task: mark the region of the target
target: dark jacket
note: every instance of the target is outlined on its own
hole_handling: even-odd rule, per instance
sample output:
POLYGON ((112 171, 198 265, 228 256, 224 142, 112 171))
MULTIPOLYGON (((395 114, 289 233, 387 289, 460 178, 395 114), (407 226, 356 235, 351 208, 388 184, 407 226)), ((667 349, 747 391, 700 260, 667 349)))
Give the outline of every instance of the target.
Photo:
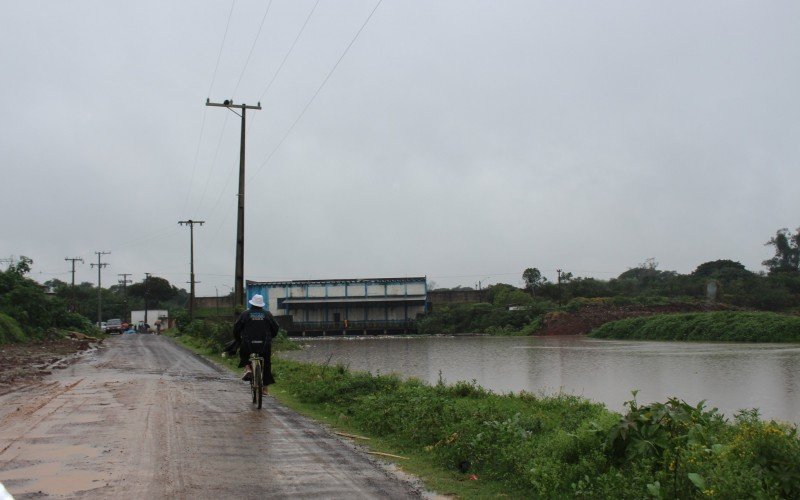
POLYGON ((240 342, 245 341, 258 340, 262 340, 268 343, 276 336, 279 330, 279 326, 271 313, 267 310, 253 306, 248 310, 242 313, 234 324, 233 332, 235 340, 240 342))
POLYGON ((234 340, 227 344, 222 350, 230 355, 235 355, 242 343, 243 339, 246 341, 255 340, 264 340, 268 345, 277 334, 279 330, 279 326, 270 312, 261 308, 253 306, 250 309, 242 313, 234 324, 233 332, 234 340))

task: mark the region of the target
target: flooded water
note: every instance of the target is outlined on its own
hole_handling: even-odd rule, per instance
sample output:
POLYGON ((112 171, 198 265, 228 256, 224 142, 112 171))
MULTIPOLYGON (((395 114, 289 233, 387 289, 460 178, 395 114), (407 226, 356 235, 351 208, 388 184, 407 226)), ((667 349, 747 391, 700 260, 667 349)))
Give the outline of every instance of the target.
POLYGON ((763 418, 776 419, 800 423, 800 344, 780 344, 688 343, 596 340, 583 337, 503 337, 459 336, 455 337, 367 337, 303 339, 310 348, 281 354, 287 358, 318 363, 345 364, 352 369, 384 374, 394 373, 435 383, 441 377, 446 383, 475 380, 479 385, 498 393, 526 391, 538 394, 569 393, 603 403, 610 409, 620 411, 634 389, 639 390, 637 400, 641 403, 663 401, 673 396, 694 404, 703 399, 729 416, 744 408, 758 408, 763 418))

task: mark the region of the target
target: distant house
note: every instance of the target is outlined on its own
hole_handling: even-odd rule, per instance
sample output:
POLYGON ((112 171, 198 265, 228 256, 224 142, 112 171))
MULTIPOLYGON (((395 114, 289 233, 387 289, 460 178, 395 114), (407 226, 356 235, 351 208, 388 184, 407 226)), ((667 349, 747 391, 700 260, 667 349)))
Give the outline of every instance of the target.
POLYGON ((345 279, 321 280, 303 280, 272 282, 247 281, 247 300, 257 293, 263 296, 268 308, 286 330, 292 335, 365 334, 381 334, 411 332, 418 315, 425 313, 427 309, 427 283, 425 277, 403 277, 397 278, 345 279))

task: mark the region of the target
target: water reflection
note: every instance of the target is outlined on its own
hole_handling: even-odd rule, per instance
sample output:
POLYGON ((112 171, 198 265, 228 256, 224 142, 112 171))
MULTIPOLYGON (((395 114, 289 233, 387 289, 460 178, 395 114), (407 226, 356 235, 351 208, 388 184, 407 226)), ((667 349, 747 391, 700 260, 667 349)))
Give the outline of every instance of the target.
POLYGON ((560 391, 585 397, 605 404, 618 412, 635 388, 640 402, 664 401, 673 395, 694 404, 704 399, 730 417, 741 408, 759 408, 763 416, 800 423, 800 346, 792 344, 756 344, 637 342, 596 340, 583 337, 505 338, 471 336, 473 337, 333 338, 308 340, 309 349, 283 354, 288 358, 317 362, 344 363, 353 369, 379 373, 396 373, 434 383, 441 377, 448 383, 475 380, 479 385, 499 393, 524 391, 551 394, 560 391))

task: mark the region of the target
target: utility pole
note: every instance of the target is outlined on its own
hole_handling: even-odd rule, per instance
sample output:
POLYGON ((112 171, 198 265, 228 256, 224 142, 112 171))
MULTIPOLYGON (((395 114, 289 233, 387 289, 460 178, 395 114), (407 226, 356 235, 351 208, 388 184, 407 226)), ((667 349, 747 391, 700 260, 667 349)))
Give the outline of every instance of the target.
POLYGON ((71 275, 72 273, 71 285, 74 289, 75 283, 75 262, 77 261, 81 261, 79 262, 84 263, 83 259, 81 258, 66 258, 63 260, 67 261, 71 261, 71 275))
POLYGON ((74 313, 76 308, 75 291, 75 262, 77 261, 84 262, 82 258, 65 258, 65 261, 71 261, 71 274, 72 274, 70 294, 70 311, 74 313))
POLYGON ((144 308, 145 306, 144 315, 144 323, 148 325, 148 303, 149 291, 148 287, 149 283, 149 280, 151 273, 145 273, 146 276, 144 282, 145 289, 144 292, 144 308))
POLYGON ((102 321, 102 300, 101 296, 102 292, 101 283, 101 272, 102 268, 107 266, 110 264, 101 262, 102 255, 106 255, 112 252, 107 252, 97 251, 96 254, 98 258, 97 264, 91 262, 90 266, 93 267, 97 266, 98 270, 98 327, 102 321))
POLYGON ((129 276, 133 275, 129 273, 121 273, 117 275, 123 278, 117 282, 123 286, 123 301, 125 308, 124 314, 127 321, 125 321, 129 323, 129 319, 128 315, 129 311, 127 297, 127 293, 126 289, 127 285, 132 283, 132 280, 128 279, 128 275, 129 276))
POLYGON ((195 224, 203 225, 205 221, 199 221, 187 220, 185 221, 179 221, 179 225, 188 225, 190 228, 190 298, 189 307, 190 321, 194 321, 195 286, 195 279, 193 257, 193 228, 195 224))
POLYGON ((237 219, 236 252, 235 282, 234 299, 234 308, 238 305, 244 305, 244 280, 243 276, 244 254, 244 206, 245 184, 245 141, 246 109, 261 110, 260 102, 255 106, 249 106, 245 104, 234 104, 232 100, 226 100, 222 103, 212 103, 208 98, 205 106, 210 106, 225 107, 241 117, 240 159, 237 219), (235 112, 232 108, 237 108, 241 109, 241 115, 235 112))
POLYGON ((557 269, 557 284, 559 301, 559 305, 562 305, 562 288, 561 283, 562 273, 562 269, 557 269))

